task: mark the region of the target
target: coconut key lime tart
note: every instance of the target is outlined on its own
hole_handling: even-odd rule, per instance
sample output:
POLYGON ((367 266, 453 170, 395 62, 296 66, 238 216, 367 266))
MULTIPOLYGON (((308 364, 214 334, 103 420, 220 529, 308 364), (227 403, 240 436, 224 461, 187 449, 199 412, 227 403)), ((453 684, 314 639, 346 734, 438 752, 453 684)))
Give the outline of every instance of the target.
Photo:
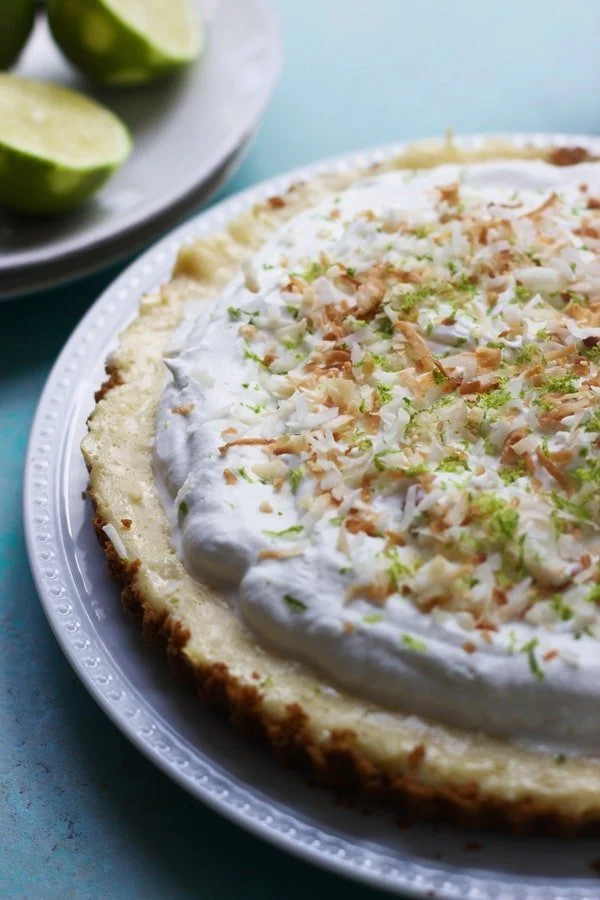
POLYGON ((582 150, 525 150, 493 143, 480 153, 462 153, 451 146, 415 149, 386 166, 297 185, 232 222, 227 231, 182 249, 171 283, 141 301, 139 316, 121 337, 83 443, 98 531, 127 605, 141 616, 147 635, 158 637, 204 698, 225 708, 235 724, 262 735, 283 758, 312 769, 327 782, 358 787, 424 813, 448 814, 457 820, 572 832, 600 822, 600 166, 582 150))

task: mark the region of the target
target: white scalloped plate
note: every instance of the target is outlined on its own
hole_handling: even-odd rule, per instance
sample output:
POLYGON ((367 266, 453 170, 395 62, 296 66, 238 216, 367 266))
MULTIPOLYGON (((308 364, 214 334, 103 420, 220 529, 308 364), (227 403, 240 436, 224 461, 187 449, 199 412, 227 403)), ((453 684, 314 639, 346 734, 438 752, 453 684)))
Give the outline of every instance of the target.
MULTIPOLYGON (((123 616, 115 586, 110 581, 90 523, 90 508, 81 500, 87 478, 79 447, 95 390, 103 379, 103 363, 119 332, 134 315, 140 295, 167 279, 178 248, 189 240, 223 228, 230 219, 261 198, 284 191, 293 179, 377 162, 403 149, 397 145, 333 160, 277 178, 219 204, 167 236, 123 273, 88 312, 65 346, 46 384, 31 432, 25 478, 24 517, 29 557, 40 597, 52 629, 76 673, 103 709, 138 748, 193 795, 254 833, 306 859, 371 884, 418 897, 460 898, 464 900, 553 900, 600 897, 600 882, 590 863, 600 855, 597 841, 581 840, 566 842, 472 833, 428 825, 399 828, 391 814, 375 810, 368 816, 335 805, 329 793, 308 789, 304 778, 279 767, 267 753, 244 744, 227 724, 211 716, 143 643, 136 627, 123 616)), ((552 136, 555 143, 588 145, 600 153, 600 141, 578 136, 552 136)), ((546 145, 552 138, 536 134, 527 140, 546 145)), ((471 147, 484 139, 478 136, 461 141, 471 147)), ((527 138, 513 135, 514 142, 523 143, 527 138)))
POLYGON ((146 87, 116 90, 92 86, 67 62, 53 42, 44 16, 39 16, 33 35, 17 67, 18 74, 63 84, 92 94, 124 119, 134 138, 134 150, 124 166, 91 201, 67 215, 47 218, 20 217, 0 210, 0 299, 70 279, 130 253, 167 231, 196 209, 218 185, 217 173, 225 167, 229 173, 242 154, 237 152, 257 130, 277 81, 282 61, 282 42, 277 18, 269 0, 193 0, 206 24, 206 45, 201 58, 180 75, 146 87))

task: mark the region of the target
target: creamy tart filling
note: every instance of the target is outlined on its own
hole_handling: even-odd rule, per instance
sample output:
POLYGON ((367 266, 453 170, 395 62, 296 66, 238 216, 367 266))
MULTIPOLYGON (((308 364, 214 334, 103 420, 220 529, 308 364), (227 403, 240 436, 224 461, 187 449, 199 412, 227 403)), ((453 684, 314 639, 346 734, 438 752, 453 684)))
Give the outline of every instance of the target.
POLYGON ((262 642, 329 675, 332 683, 389 707, 452 724, 568 750, 597 750, 600 733, 600 514, 600 167, 593 162, 562 169, 539 161, 440 166, 424 172, 391 172, 366 179, 284 225, 213 304, 192 310, 165 361, 170 373, 158 414, 155 453, 157 480, 172 526, 173 541, 188 568, 199 578, 226 586, 234 608, 262 642))

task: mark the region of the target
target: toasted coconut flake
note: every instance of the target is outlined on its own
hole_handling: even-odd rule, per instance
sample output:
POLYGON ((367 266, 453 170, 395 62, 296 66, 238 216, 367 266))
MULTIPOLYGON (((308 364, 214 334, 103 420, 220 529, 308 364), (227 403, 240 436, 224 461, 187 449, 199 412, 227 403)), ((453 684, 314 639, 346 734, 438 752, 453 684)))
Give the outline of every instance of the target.
POLYGON ((495 369, 501 364, 501 352, 498 348, 478 347, 475 352, 478 364, 481 369, 495 369))
POLYGON ((183 416, 188 416, 195 408, 195 403, 191 402, 186 404, 178 406, 172 409, 172 413, 183 416))
POLYGON ((259 559, 267 559, 282 560, 302 556, 305 551, 302 547, 298 546, 282 549, 264 549, 258 552, 259 559))
POLYGON ((366 584, 359 584, 351 586, 347 593, 347 602, 357 597, 361 597, 373 604, 377 606, 384 606, 389 597, 395 592, 393 587, 388 579, 381 579, 383 580, 370 582, 366 584))
POLYGON ((266 462, 257 463, 252 466, 252 471, 260 478, 275 483, 285 478, 288 473, 288 466, 281 460, 276 458, 266 462))
POLYGON ((346 529, 349 533, 356 534, 360 532, 363 532, 371 536, 377 536, 379 531, 374 521, 359 513, 353 513, 347 517, 344 524, 346 529))
POLYGON ((573 355, 577 355, 578 351, 576 344, 570 344, 557 350, 547 352, 544 358, 548 361, 552 361, 556 362, 573 355))
POLYGON ((573 483, 571 478, 538 446, 536 453, 538 460, 543 467, 565 491, 566 493, 570 494, 573 488, 573 483))
POLYGON ((300 434, 287 435, 273 442, 270 446, 271 451, 276 455, 293 454, 297 454, 306 450, 308 445, 307 436, 300 434))
POLYGON ((457 206, 460 201, 460 185, 457 181, 447 185, 439 186, 436 189, 439 194, 440 200, 453 206, 457 206))
POLYGON ((539 206, 520 216, 520 218, 531 219, 535 219, 555 205, 559 198, 555 192, 552 192, 539 206))
POLYGON ((267 446, 275 444, 275 439, 271 439, 255 437, 244 437, 246 438, 241 438, 228 442, 220 447, 219 451, 221 455, 226 454, 231 447, 238 446, 267 446))
POLYGON ((434 366, 433 355, 424 339, 419 335, 414 326, 409 323, 402 320, 398 320, 394 327, 403 334, 406 339, 410 355, 415 362, 418 371, 431 371, 434 366))
POLYGON ((463 382, 460 386, 459 390, 461 395, 478 394, 483 394, 488 393, 498 387, 499 383, 500 383, 499 378, 489 378, 485 380, 479 379, 475 379, 471 381, 463 382))

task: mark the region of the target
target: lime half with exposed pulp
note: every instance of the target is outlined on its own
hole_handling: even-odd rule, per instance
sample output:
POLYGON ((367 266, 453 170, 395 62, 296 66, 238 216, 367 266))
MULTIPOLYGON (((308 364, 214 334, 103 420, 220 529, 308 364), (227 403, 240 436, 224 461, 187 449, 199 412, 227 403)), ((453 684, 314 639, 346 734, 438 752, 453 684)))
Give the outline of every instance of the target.
POLYGON ((48 0, 49 23, 54 38, 67 57, 91 78, 110 85, 133 85, 146 83, 180 68, 198 57, 203 46, 203 29, 189 0, 94 0, 48 0))
POLYGON ((128 130, 118 117, 104 107, 73 90, 12 75, 0 74, 0 203, 15 210, 44 214, 56 213, 73 208, 91 196, 127 158, 132 147, 128 130))

